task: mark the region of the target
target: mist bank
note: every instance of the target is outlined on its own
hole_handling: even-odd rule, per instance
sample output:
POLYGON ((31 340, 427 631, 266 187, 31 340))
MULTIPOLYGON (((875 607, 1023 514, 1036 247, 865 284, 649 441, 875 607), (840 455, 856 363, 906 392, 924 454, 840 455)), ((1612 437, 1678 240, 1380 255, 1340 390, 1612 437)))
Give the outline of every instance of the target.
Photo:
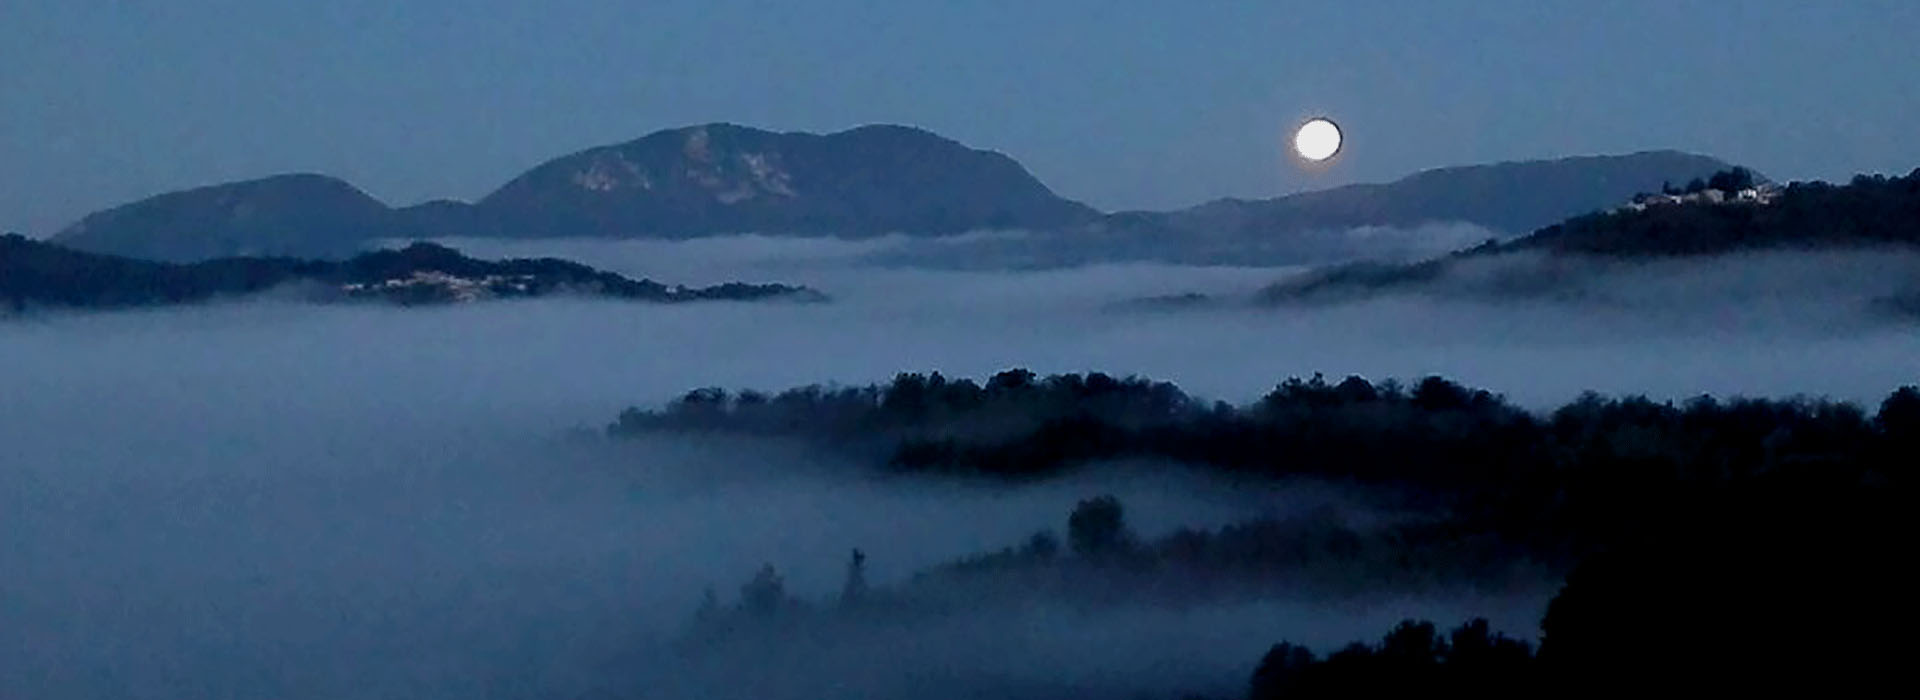
MULTIPOLYGON (((614 444, 565 437, 564 428, 600 421, 618 397, 673 387, 698 367, 778 367, 784 348, 708 341, 710 352, 682 346, 684 366, 657 359, 660 337, 695 340, 672 319, 707 328, 694 309, 541 300, 418 310, 261 304, 40 319, 11 326, 0 339, 0 444, 9 445, 0 488, 0 647, 13 662, 0 667, 0 689, 18 697, 350 696, 427 697, 766 697, 766 686, 730 684, 737 679, 781 679, 791 689, 830 688, 867 672, 875 687, 907 687, 945 659, 974 661, 950 677, 954 691, 1008 685, 1070 695, 1073 688, 1236 685, 1275 629, 1344 638, 1407 615, 1458 616, 1489 598, 1402 596, 1334 609, 1303 600, 1166 609, 1048 610, 1023 607, 875 637, 848 632, 819 656, 792 644, 750 666, 691 666, 669 648, 708 586, 728 587, 773 562, 796 595, 833 596, 850 546, 868 551, 876 587, 1057 524, 1079 498, 1111 492, 1134 507, 1133 525, 1146 537, 1316 506, 1326 495, 1121 468, 1016 488, 950 480, 877 479, 820 451, 681 438, 614 444), (1087 636, 1134 653, 1090 653, 1087 636)), ((1530 625, 1542 598, 1518 597, 1503 624, 1518 633, 1530 625)), ((745 314, 734 323, 763 327, 772 316, 745 314)))
MULTIPOLYGON (((1572 295, 1500 300, 1471 294, 1379 294, 1335 304, 1292 304, 1269 310, 1200 301, 1249 299, 1276 278, 1300 275, 1298 268, 1223 267, 1152 264, 1099 265, 1030 272, 939 270, 873 265, 860 258, 902 243, 898 238, 849 241, 743 236, 680 242, 569 240, 529 242, 453 241, 480 258, 560 256, 635 278, 671 278, 698 285, 737 279, 779 279, 832 293, 834 305, 759 310, 709 307, 694 315, 661 309, 638 315, 560 302, 512 312, 512 321, 483 321, 485 315, 459 316, 485 326, 515 327, 527 336, 488 339, 526 364, 564 356, 616 381, 636 370, 619 362, 613 347, 652 347, 664 337, 672 349, 651 354, 659 375, 689 377, 614 397, 601 386, 578 387, 606 413, 573 412, 576 420, 596 425, 625 404, 671 399, 696 382, 732 387, 781 387, 823 381, 857 384, 887 380, 903 368, 937 369, 951 375, 983 376, 1017 364, 1043 373, 1101 371, 1165 378, 1200 396, 1237 402, 1256 399, 1260 384, 1319 370, 1330 376, 1411 377, 1439 374, 1502 393, 1524 407, 1548 408, 1590 390, 1680 400, 1699 394, 1765 396, 1804 394, 1870 403, 1911 378, 1909 359, 1920 347, 1907 325, 1872 309, 1871 297, 1899 288, 1892 281, 1906 258, 1878 254, 1814 256, 1757 253, 1755 266, 1679 261, 1612 284, 1608 275, 1573 277, 1601 293, 1638 303, 1587 303, 1572 295), (1151 296, 1183 300, 1171 305, 1128 304, 1151 296), (1815 363, 1809 358, 1847 356, 1847 363, 1815 363), (597 336, 578 328, 598 324, 597 336)), ((415 322, 461 337, 488 334, 448 319, 421 317, 415 322)))
POLYGON ((670 652, 709 585, 726 595, 770 562, 793 595, 819 601, 838 596, 850 548, 866 552, 872 585, 887 588, 957 560, 1018 546, 1093 495, 1114 494, 1144 541, 1310 512, 1329 504, 1355 513, 1352 497, 1281 481, 1257 486, 1193 469, 1095 464, 1037 481, 1009 485, 956 475, 875 476, 873 462, 804 444, 677 435, 614 443, 588 437, 628 405, 659 407, 695 386, 768 387, 886 382, 909 368, 982 378, 1009 367, 1156 377, 1201 400, 1249 404, 1287 376, 1448 377, 1536 413, 1575 400, 1584 389, 1681 401, 1696 395, 1823 396, 1871 407, 1912 377, 1920 340, 1898 323, 1757 312, 1734 323, 1718 308, 1676 306, 1669 315, 1600 312, 1570 304, 1511 304, 1405 298, 1279 311, 1207 308, 1168 313, 1111 311, 1113 301, 1188 290, 1247 295, 1286 270, 1141 264, 1088 266, 1029 273, 877 267, 859 257, 888 243, 743 238, 675 243, 542 241, 499 256, 561 255, 629 276, 682 280, 783 279, 833 293, 832 305, 632 304, 559 297, 406 309, 261 300, 131 312, 34 315, 0 328, 0 609, 0 651, 24 663, 0 664, 0 695, 29 697, 360 696, 421 697, 633 696, 744 697, 868 682, 867 688, 1023 688, 1036 696, 1106 688, 1242 689, 1262 650, 1284 638, 1324 650, 1379 634, 1408 616, 1450 623, 1484 615, 1509 636, 1531 638, 1548 592, 1371 596, 1349 605, 1299 598, 1087 610, 1010 602, 991 616, 830 638, 819 656, 791 644, 744 669, 724 655, 699 668, 670 652), (970 661, 973 675, 923 671, 950 660, 970 661))
POLYGON ((962 237, 913 240, 865 255, 863 261, 874 265, 967 270, 1043 270, 1102 264, 1155 263, 1202 266, 1267 267, 1331 264, 1355 260, 1413 261, 1509 236, 1503 232, 1470 223, 1435 221, 1393 226, 1363 226, 1348 228, 1310 228, 1272 232, 1205 229, 1177 232, 1121 226, 1108 230, 986 232, 962 237))
POLYGON ((1262 290, 1251 299, 1264 306, 1349 304, 1369 299, 1407 297, 1492 305, 1545 305, 1601 317, 1627 316, 1680 323, 1692 319, 1722 327, 1798 318, 1817 328, 1821 320, 1835 330, 1877 323, 1911 324, 1915 317, 1898 306, 1920 294, 1920 249, 1893 247, 1877 249, 1736 252, 1704 257, 1637 260, 1593 255, 1528 252, 1465 255, 1403 266, 1381 263, 1357 263, 1297 273, 1262 290))

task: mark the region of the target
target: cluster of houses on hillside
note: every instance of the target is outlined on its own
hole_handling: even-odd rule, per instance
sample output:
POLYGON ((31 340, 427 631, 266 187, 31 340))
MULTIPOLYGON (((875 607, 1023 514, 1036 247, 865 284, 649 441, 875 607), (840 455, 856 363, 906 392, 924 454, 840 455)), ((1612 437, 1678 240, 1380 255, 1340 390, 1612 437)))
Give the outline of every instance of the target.
POLYGON ((1710 188, 1689 192, 1643 193, 1634 197, 1632 201, 1616 209, 1616 211, 1642 211, 1650 207, 1693 203, 1700 204, 1741 204, 1764 205, 1772 203, 1783 191, 1782 187, 1773 183, 1765 183, 1732 191, 1710 188))
POLYGON ((398 277, 370 283, 349 283, 340 286, 340 291, 350 298, 379 298, 406 303, 461 303, 506 297, 532 296, 537 291, 534 287, 538 281, 535 275, 488 275, 477 278, 463 277, 433 270, 415 270, 407 277, 398 277))

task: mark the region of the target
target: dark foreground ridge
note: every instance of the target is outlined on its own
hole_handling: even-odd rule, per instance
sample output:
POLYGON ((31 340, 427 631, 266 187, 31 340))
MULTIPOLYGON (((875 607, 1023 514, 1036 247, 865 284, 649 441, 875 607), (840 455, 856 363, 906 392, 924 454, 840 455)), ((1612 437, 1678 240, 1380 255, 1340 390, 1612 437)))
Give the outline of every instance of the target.
POLYGON ((615 437, 667 432, 719 433, 798 438, 866 457, 893 470, 1022 479, 1043 478, 1092 462, 1127 459, 1166 461, 1239 477, 1321 479, 1406 493, 1416 504, 1446 507, 1460 524, 1491 532, 1544 552, 1582 551, 1602 545, 1616 533, 1644 527, 1656 514, 1688 508, 1689 499, 1765 474, 1802 472, 1842 481, 1885 480, 1904 473, 1903 460, 1920 448, 1920 392, 1908 386, 1889 395, 1875 416, 1850 403, 1811 399, 1695 399, 1680 405, 1637 397, 1611 398, 1590 394, 1543 415, 1523 410, 1497 395, 1431 375, 1407 386, 1396 381, 1289 379, 1249 406, 1197 400, 1169 383, 1099 374, 1042 376, 1011 369, 980 383, 933 374, 902 374, 886 386, 798 388, 774 394, 697 389, 655 411, 629 408, 608 429, 615 437))
POLYGON ((984 382, 907 373, 885 386, 795 389, 775 395, 696 390, 660 411, 629 410, 609 429, 615 436, 694 432, 795 437, 866 454, 907 473, 956 470, 983 478, 1040 478, 1092 460, 1140 458, 1249 479, 1305 479, 1343 484, 1398 513, 1385 524, 1364 525, 1316 512, 1143 539, 1128 527, 1122 504, 1108 496, 1083 500, 1067 519, 1064 539, 1046 530, 1005 549, 963 558, 893 586, 868 586, 864 557, 855 551, 840 598, 818 605, 791 598, 770 565, 751 577, 730 608, 711 596, 688 634, 688 653, 727 653, 740 640, 832 639, 852 631, 910 626, 930 615, 968 615, 998 602, 1080 605, 1190 605, 1211 600, 1437 592, 1448 586, 1497 586, 1519 569, 1566 582, 1544 612, 1538 641, 1505 638, 1472 620, 1444 636, 1433 624, 1409 620, 1377 643, 1313 650, 1281 642, 1262 660, 1248 690, 1249 698, 1363 696, 1422 690, 1496 697, 1584 696, 1663 683, 1686 689, 1752 692, 1782 683, 1857 690, 1893 677, 1906 628, 1885 618, 1911 596, 1898 573, 1911 518, 1912 467, 1920 450, 1920 388, 1897 388, 1872 413, 1852 404, 1820 400, 1694 399, 1681 404, 1588 395, 1544 414, 1517 409, 1496 395, 1431 376, 1406 387, 1395 382, 1288 380, 1252 405, 1207 404, 1166 383, 1096 374, 1044 377, 1013 369, 984 382))
MULTIPOLYGON (((1581 258, 1616 265, 1663 259, 1713 256, 1748 251, 1777 250, 1799 251, 1920 247, 1920 168, 1904 177, 1859 175, 1843 186, 1820 182, 1794 182, 1783 187, 1755 182, 1750 172, 1735 168, 1660 194, 1644 193, 1613 211, 1575 217, 1506 243, 1491 242, 1439 258, 1411 264, 1364 262, 1327 268, 1266 288, 1259 299, 1272 303, 1341 301, 1397 291, 1415 292, 1441 279, 1465 263, 1516 254, 1533 254, 1562 259, 1581 258)), ((1897 309, 1908 304, 1920 309, 1920 297, 1886 300, 1897 309)))
POLYGON ((821 301, 826 297, 809 288, 775 284, 730 283, 706 288, 671 287, 648 280, 638 280, 553 258, 487 261, 470 258, 453 249, 430 243, 415 243, 403 249, 368 252, 340 262, 274 258, 229 258, 189 264, 164 263, 82 252, 13 234, 0 237, 0 311, 15 313, 42 307, 96 309, 185 304, 284 290, 301 299, 326 302, 369 301, 408 305, 459 303, 495 299, 571 295, 651 302, 788 300, 821 301))
POLYGON ((1689 517, 1586 557, 1574 568, 1543 614, 1537 653, 1522 642, 1491 637, 1476 620, 1442 638, 1431 623, 1406 621, 1375 645, 1356 643, 1323 655, 1283 641, 1270 649, 1251 678, 1249 699, 1383 697, 1424 692, 1450 697, 1617 697, 1654 688, 1685 694, 1726 697, 1861 696, 1905 680, 1912 595, 1899 554, 1912 527, 1910 482, 1847 483, 1842 480, 1768 477, 1695 501, 1689 517))

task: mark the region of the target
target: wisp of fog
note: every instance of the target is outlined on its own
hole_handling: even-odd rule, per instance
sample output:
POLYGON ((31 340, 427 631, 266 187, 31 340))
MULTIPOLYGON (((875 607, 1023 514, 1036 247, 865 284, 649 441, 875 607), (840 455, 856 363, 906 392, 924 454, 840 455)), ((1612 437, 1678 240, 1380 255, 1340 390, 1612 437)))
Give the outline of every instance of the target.
MULTIPOLYGON (((655 406, 692 387, 778 389, 817 382, 870 383, 909 370, 978 378, 1017 365, 1042 373, 1095 370, 1165 379, 1205 398, 1247 402, 1290 375, 1447 376, 1543 408, 1588 390, 1656 396, 1813 394, 1868 402, 1915 378, 1920 341, 1911 325, 1799 304, 1743 305, 1717 279, 1755 285, 1765 260, 1671 270, 1657 315, 1621 305, 1400 297, 1328 307, 1116 311, 1116 301, 1186 292, 1242 297, 1294 270, 1129 263, 1024 272, 941 270, 873 263, 898 238, 852 242, 741 237, 687 242, 457 242, 473 255, 557 255, 664 282, 777 281, 810 284, 834 297, 832 304, 641 304, 557 299, 422 309, 239 302, 164 311, 36 316, 0 324, 0 696, 165 698, 802 697, 962 693, 1039 697, 1116 693, 1236 692, 1266 646, 1284 638, 1324 648, 1373 635, 1405 616, 1450 623, 1480 614, 1516 636, 1532 637, 1546 594, 1449 594, 1339 606, 1303 599, 1181 610, 997 609, 821 648, 761 649, 689 663, 664 651, 709 585, 728 594, 765 562, 777 566, 802 597, 830 597, 851 547, 868 552, 876 585, 1061 524, 1077 499, 1112 492, 1144 535, 1343 503, 1343 494, 1283 485, 1255 489, 1146 465, 1112 465, 1037 484, 1005 485, 875 475, 868 465, 798 447, 690 437, 608 442, 593 436, 626 405, 655 406)), ((1797 284, 1831 287, 1835 279, 1786 276, 1797 284)))

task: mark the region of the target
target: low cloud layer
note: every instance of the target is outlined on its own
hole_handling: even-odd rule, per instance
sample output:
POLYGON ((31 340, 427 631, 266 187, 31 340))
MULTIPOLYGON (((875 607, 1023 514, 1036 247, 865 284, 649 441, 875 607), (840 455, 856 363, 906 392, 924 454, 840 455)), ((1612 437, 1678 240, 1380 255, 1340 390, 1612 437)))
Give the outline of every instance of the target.
POLYGON ((1122 311, 1125 301, 1191 292, 1232 301, 1305 269, 1127 263, 1024 272, 950 270, 871 262, 868 256, 911 243, 903 239, 849 240, 744 237, 678 243, 641 241, 456 241, 479 256, 561 254, 632 275, 703 284, 729 279, 785 281, 819 287, 840 302, 803 310, 697 308, 699 331, 677 335, 689 344, 753 334, 764 340, 736 373, 710 364, 699 384, 775 388, 818 381, 865 383, 910 369, 978 376, 1019 364, 1044 373, 1093 370, 1150 375, 1211 398, 1239 401, 1253 398, 1287 375, 1414 377, 1435 372, 1504 394, 1528 406, 1550 407, 1588 390, 1681 399, 1701 394, 1763 396, 1805 394, 1872 402, 1920 374, 1906 357, 1919 346, 1911 323, 1875 312, 1872 299, 1920 291, 1920 255, 1889 251, 1763 253, 1632 265, 1516 258, 1475 262, 1433 288, 1340 305, 1263 309, 1209 307, 1122 311), (755 360, 793 347, 778 371, 755 360))
MULTIPOLYGON (((1113 301, 1170 293, 1247 294, 1288 270, 1131 264, 1024 273, 937 271, 869 262, 887 243, 736 238, 675 244, 548 242, 467 247, 474 254, 557 254, 666 282, 783 281, 815 285, 838 300, 825 306, 710 304, 671 306, 552 300, 422 310, 244 303, 170 311, 50 316, 0 325, 0 697, 747 697, 774 685, 794 698, 922 684, 1044 696, 1076 688, 1237 689, 1265 646, 1284 637, 1322 645, 1375 636, 1403 616, 1428 616, 1448 625, 1474 613, 1527 637, 1547 591, 1509 598, 1453 596, 1337 608, 1312 601, 1092 616, 1039 608, 857 638, 815 654, 738 659, 759 672, 669 662, 661 649, 709 585, 726 595, 764 561, 776 564, 802 596, 828 596, 850 546, 868 551, 877 583, 1060 524, 1076 499, 1108 491, 1121 497, 1144 533, 1314 507, 1339 496, 1287 487, 1253 491, 1131 464, 1022 488, 870 476, 861 466, 780 446, 684 440, 613 444, 569 437, 570 428, 596 430, 627 404, 656 404, 693 386, 778 388, 815 382, 867 383, 912 369, 978 377, 1007 367, 1152 375, 1209 398, 1248 401, 1288 375, 1449 376, 1542 407, 1589 389, 1659 396, 1817 394, 1870 402, 1916 378, 1920 339, 1909 325, 1693 295, 1656 313, 1554 300, 1510 304, 1401 298, 1323 308, 1113 312, 1113 301)), ((1622 293, 1651 294, 1666 282, 1723 278, 1771 291, 1776 278, 1725 268, 1647 268, 1622 293)))

